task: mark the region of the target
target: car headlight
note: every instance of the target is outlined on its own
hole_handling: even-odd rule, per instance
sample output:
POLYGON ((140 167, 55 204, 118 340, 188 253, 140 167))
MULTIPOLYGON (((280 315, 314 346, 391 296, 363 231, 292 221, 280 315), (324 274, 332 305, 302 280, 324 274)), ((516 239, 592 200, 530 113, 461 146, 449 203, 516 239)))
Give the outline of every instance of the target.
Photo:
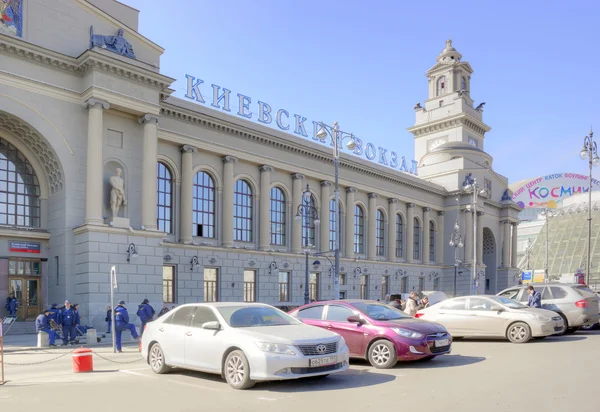
POLYGON ((293 350, 291 346, 283 344, 272 343, 264 342, 255 342, 256 345, 261 351, 269 353, 285 355, 296 355, 295 351, 293 350))
POLYGON ((548 317, 540 315, 532 315, 534 319, 545 322, 549 322, 551 319, 548 317))
POLYGON ((425 336, 424 335, 418 332, 413 331, 405 329, 397 328, 391 328, 394 332, 403 337, 417 339, 423 338, 425 336))
POLYGON ((339 352, 343 350, 346 346, 346 343, 344 338, 342 337, 341 336, 339 342, 338 340, 337 351, 339 352))

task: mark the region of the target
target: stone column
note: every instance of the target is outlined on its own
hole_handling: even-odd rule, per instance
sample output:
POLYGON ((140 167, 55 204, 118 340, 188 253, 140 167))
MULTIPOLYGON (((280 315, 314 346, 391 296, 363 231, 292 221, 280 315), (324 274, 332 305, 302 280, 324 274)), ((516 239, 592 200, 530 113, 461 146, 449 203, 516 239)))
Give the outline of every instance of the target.
POLYGON ((358 190, 354 187, 350 187, 346 189, 346 240, 345 244, 346 250, 346 258, 350 258, 354 257, 354 201, 355 197, 354 193, 358 190))
POLYGON ((230 155, 223 157, 223 204, 222 211, 223 209, 222 236, 222 247, 233 247, 233 216, 234 194, 234 164, 238 162, 237 158, 230 155))
POLYGON ((270 196, 271 174, 274 170, 273 166, 264 165, 259 168, 261 173, 260 184, 260 218, 259 222, 260 226, 259 232, 260 240, 260 250, 266 250, 270 249, 271 242, 270 223, 270 196))
POLYGON ((473 214, 471 208, 465 210, 465 229, 464 254, 465 252, 464 259, 465 262, 472 262, 474 254, 473 249, 474 245, 473 224, 473 214))
POLYGON ((422 262, 425 264, 430 264, 430 250, 429 233, 431 224, 430 223, 430 213, 432 209, 426 206, 423 210, 423 237, 422 242, 423 246, 422 250, 423 250, 422 262))
POLYGON ((367 244, 367 253, 368 259, 373 260, 377 260, 376 235, 376 226, 377 204, 377 199, 378 195, 375 193, 369 193, 368 196, 369 199, 368 204, 368 218, 367 225, 368 229, 367 244))
POLYGON ((107 102, 95 98, 91 98, 86 101, 85 105, 88 110, 88 130, 87 143, 86 174, 86 211, 85 224, 103 224, 103 151, 104 132, 103 119, 103 110, 108 110, 110 106, 107 102))
POLYGON ((502 264, 503 267, 510 267, 510 249, 512 246, 511 238, 510 234, 511 230, 510 223, 509 221, 503 221, 502 223, 504 226, 503 247, 502 248, 503 255, 502 264))
POLYGON ((146 230, 157 230, 156 202, 157 194, 157 162, 158 140, 158 119, 152 115, 146 114, 138 120, 144 127, 143 153, 142 168, 142 224, 146 230))
POLYGON ((197 148, 187 145, 181 147, 182 157, 181 197, 180 216, 180 241, 187 244, 192 243, 193 239, 193 185, 194 181, 193 168, 193 153, 197 152, 197 148))
POLYGON ((416 205, 412 203, 408 203, 407 206, 406 238, 405 240, 406 260, 409 264, 414 262, 414 213, 416 205))
POLYGON ((319 229, 320 231, 320 248, 321 252, 328 252, 330 249, 329 245, 330 225, 329 197, 330 193, 330 186, 333 184, 329 181, 321 181, 321 202, 320 225, 319 229))
POLYGON ((394 261, 397 259, 396 256, 396 206, 399 200, 395 198, 390 198, 388 201, 389 206, 388 213, 388 222, 387 226, 388 234, 387 238, 388 254, 388 261, 394 261))
POLYGON ((518 237, 517 239, 518 232, 516 223, 511 223, 512 229, 512 238, 511 259, 511 265, 513 268, 517 268, 518 264, 517 257, 518 237))
POLYGON ((303 181, 305 177, 301 174, 293 174, 292 177, 293 181, 292 198, 292 253, 301 253, 302 249, 302 219, 297 220, 295 218, 298 206, 302 205, 303 200, 302 195, 303 192, 302 187, 303 181))
POLYGON ((484 234, 483 218, 484 212, 478 210, 477 215, 477 257, 478 265, 483 263, 483 238, 484 234))
POLYGON ((437 213, 438 217, 437 222, 437 234, 435 256, 435 260, 437 264, 442 264, 444 261, 444 249, 445 245, 444 230, 444 217, 445 211, 438 211, 437 213))

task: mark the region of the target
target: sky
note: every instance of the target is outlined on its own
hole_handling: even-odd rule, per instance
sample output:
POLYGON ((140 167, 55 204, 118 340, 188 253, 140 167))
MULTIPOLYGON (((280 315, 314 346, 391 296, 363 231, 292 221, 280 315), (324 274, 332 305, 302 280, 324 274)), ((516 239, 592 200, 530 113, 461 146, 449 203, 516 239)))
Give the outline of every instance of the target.
POLYGON ((588 164, 579 157, 584 138, 595 124, 600 138, 600 82, 596 80, 600 64, 598 18, 600 14, 600 1, 549 1, 463 1, 321 0, 172 0, 168 2, 153 0, 121 0, 140 11, 139 33, 166 49, 161 59, 161 73, 176 79, 175 96, 183 98, 186 92, 186 73, 204 81, 204 96, 209 106, 212 99, 210 84, 216 84, 232 91, 232 114, 237 111, 237 93, 252 97, 251 110, 256 113, 258 100, 268 103, 274 110, 283 109, 314 120, 332 125, 336 120, 342 130, 410 159, 414 158, 414 139, 407 129, 415 123, 414 105, 427 99, 427 70, 435 64, 448 38, 474 69, 470 93, 476 104, 486 102, 482 119, 493 129, 485 136, 484 149, 494 158, 493 169, 508 178, 510 183, 529 178, 560 172, 588 173, 588 164))

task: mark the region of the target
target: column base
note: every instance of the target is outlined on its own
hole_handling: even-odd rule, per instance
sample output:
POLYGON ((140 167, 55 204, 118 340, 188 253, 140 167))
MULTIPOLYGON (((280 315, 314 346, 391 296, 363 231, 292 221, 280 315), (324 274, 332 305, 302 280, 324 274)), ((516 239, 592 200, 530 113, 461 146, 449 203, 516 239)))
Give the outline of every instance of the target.
POLYGON ((91 225, 102 226, 106 224, 102 218, 86 218, 84 222, 86 226, 87 225, 91 225))
POLYGON ((112 227, 119 228, 123 228, 127 229, 130 228, 130 219, 127 218, 113 217, 112 218, 106 219, 105 223, 112 227))
POLYGON ((228 248, 232 248, 234 247, 234 243, 232 242, 222 242, 221 247, 228 248))
POLYGON ((149 225, 143 224, 143 230, 154 231, 158 231, 158 229, 157 225, 149 225))

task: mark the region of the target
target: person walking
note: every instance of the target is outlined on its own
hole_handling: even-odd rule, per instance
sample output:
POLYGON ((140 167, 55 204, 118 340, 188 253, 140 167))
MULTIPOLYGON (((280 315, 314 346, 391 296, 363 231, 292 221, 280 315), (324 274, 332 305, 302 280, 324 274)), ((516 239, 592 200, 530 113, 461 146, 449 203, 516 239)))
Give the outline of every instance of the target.
POLYGON ((122 300, 118 302, 118 306, 114 308, 115 314, 115 328, 116 332, 115 339, 116 345, 116 349, 120 354, 122 351, 122 332, 125 330, 129 330, 133 338, 136 339, 139 337, 134 324, 129 323, 129 315, 127 310, 125 306, 125 302, 122 300))
POLYGON ((48 334, 49 338, 49 347, 56 347, 55 341, 56 337, 55 331, 50 328, 49 320, 49 316, 51 316, 52 311, 49 309, 47 309, 37 317, 35 323, 36 329, 36 333, 44 332, 48 334))
POLYGON ((15 296, 11 293, 7 298, 5 306, 6 312, 7 310, 8 317, 17 317, 18 300, 14 297, 15 296))
POLYGON ((162 316, 168 312, 169 312, 169 309, 167 303, 163 304, 163 307, 159 313, 157 317, 161 317, 162 316))
POLYGON ((408 314, 409 316, 413 316, 414 317, 418 310, 418 305, 417 298, 418 300, 418 296, 414 291, 412 292, 411 292, 408 299, 406 303, 406 306, 404 312, 408 314))
POLYGON ((69 343, 73 344, 76 338, 76 326, 79 325, 79 317, 77 312, 71 305, 69 300, 66 300, 64 308, 60 311, 60 325, 62 325, 63 339, 63 346, 65 346, 69 343))
POLYGON ((534 287, 530 285, 529 285, 527 289, 529 295, 528 302, 528 306, 531 307, 538 308, 542 308, 541 301, 541 294, 537 291, 535 291, 534 287))
POLYGON ((109 304, 106 309, 107 309, 105 321, 107 325, 107 334, 110 334, 112 330, 112 310, 109 304))
POLYGON ((152 321, 155 313, 155 311, 149 303, 149 299, 144 299, 142 303, 138 307, 137 315, 141 321, 141 326, 140 335, 143 335, 145 326, 148 322, 152 321))
POLYGON ((429 301, 427 296, 424 296, 421 301, 418 307, 418 310, 424 309, 428 307, 429 305, 429 301))

